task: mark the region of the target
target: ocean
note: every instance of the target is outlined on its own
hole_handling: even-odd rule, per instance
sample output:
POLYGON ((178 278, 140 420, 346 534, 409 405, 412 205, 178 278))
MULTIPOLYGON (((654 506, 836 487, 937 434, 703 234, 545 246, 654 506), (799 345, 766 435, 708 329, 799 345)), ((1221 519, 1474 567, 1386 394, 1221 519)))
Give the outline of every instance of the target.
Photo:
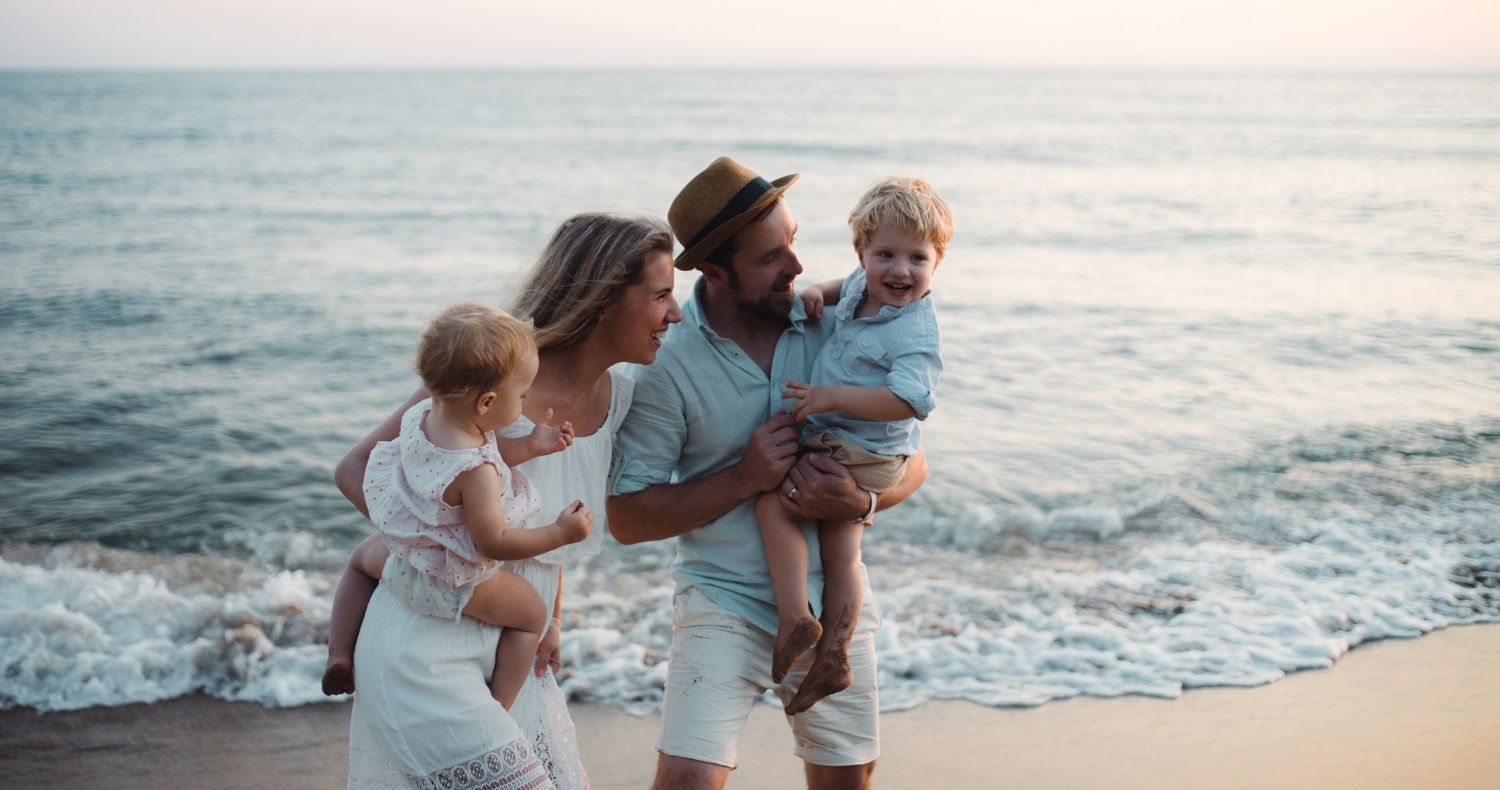
MULTIPOLYGON (((910 502, 882 515, 865 540, 865 560, 885 618, 878 640, 882 705, 894 711, 939 698, 1020 707, 1081 695, 1174 697, 1195 686, 1254 686, 1332 663, 1360 643, 1500 619, 1500 75, 981 71, 503 71, 464 73, 2 73, 0 86, 0 708, 75 709, 204 694, 276 707, 317 703, 332 589, 349 551, 371 529, 331 485, 332 465, 417 384, 410 363, 424 321, 451 300, 505 301, 553 228, 572 212, 603 209, 664 214, 678 187, 716 156, 729 153, 769 177, 801 172, 791 200, 807 282, 845 275, 855 263, 844 218, 863 188, 887 174, 927 177, 954 205, 957 234, 934 281, 947 369, 924 433, 931 477, 910 502)), ((568 574, 563 686, 574 697, 646 712, 659 706, 670 634, 671 543, 616 546, 568 574)))

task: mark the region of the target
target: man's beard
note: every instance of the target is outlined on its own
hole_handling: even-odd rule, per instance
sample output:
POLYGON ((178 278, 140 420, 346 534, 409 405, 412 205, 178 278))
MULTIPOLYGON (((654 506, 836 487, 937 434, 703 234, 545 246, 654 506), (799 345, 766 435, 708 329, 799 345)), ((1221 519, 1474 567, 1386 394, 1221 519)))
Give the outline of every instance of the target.
POLYGON ((779 303, 774 301, 775 293, 769 293, 757 300, 749 300, 745 298, 742 287, 742 283, 732 266, 727 268, 730 299, 735 307, 744 313, 765 322, 784 324, 788 322, 791 302, 779 303))

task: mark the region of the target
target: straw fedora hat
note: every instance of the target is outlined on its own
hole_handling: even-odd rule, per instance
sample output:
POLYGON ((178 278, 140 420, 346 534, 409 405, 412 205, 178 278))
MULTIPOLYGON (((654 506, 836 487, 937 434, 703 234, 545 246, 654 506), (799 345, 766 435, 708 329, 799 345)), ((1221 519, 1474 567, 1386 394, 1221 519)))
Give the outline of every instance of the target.
POLYGON ((668 219, 674 235, 683 243, 684 251, 675 259, 677 269, 691 270, 785 192, 799 177, 795 173, 769 182, 732 158, 725 156, 717 159, 697 175, 678 193, 669 210, 668 219))

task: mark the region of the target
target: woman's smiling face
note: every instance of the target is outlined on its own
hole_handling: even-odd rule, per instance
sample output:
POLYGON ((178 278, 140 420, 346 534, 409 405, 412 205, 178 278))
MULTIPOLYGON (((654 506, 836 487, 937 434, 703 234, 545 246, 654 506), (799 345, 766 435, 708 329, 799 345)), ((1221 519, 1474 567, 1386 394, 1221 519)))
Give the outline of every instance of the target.
POLYGON ((648 254, 640 281, 627 287, 618 300, 608 307, 593 331, 616 348, 620 361, 651 365, 669 326, 682 320, 682 313, 673 295, 675 270, 669 253, 659 251, 648 254))

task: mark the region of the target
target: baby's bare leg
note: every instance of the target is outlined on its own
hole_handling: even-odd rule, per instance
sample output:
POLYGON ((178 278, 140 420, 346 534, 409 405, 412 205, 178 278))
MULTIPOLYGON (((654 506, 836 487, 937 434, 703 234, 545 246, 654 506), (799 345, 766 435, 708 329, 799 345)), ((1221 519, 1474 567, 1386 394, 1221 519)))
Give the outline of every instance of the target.
POLYGON ((805 711, 822 698, 846 689, 853 683, 853 676, 848 660, 848 649, 861 607, 864 586, 860 570, 860 542, 865 528, 858 522, 819 522, 819 537, 825 580, 823 603, 823 635, 813 664, 786 710, 790 716, 805 711))
POLYGON ((337 588, 330 616, 328 658, 322 681, 323 694, 332 696, 351 693, 355 690, 352 657, 365 611, 376 587, 390 551, 377 536, 370 536, 360 543, 353 553, 337 588))
POLYGON ((756 511, 764 544, 778 611, 778 627, 773 654, 772 676, 773 682, 780 683, 798 657, 819 640, 823 629, 812 616, 808 602, 807 579, 808 550, 802 529, 782 505, 778 493, 774 490, 761 495, 757 501, 756 511))
POLYGON ((491 693, 507 710, 511 707, 535 662, 538 644, 548 624, 547 608, 532 585, 517 574, 502 570, 478 586, 463 614, 503 628, 497 651, 496 667, 491 680, 491 693))

